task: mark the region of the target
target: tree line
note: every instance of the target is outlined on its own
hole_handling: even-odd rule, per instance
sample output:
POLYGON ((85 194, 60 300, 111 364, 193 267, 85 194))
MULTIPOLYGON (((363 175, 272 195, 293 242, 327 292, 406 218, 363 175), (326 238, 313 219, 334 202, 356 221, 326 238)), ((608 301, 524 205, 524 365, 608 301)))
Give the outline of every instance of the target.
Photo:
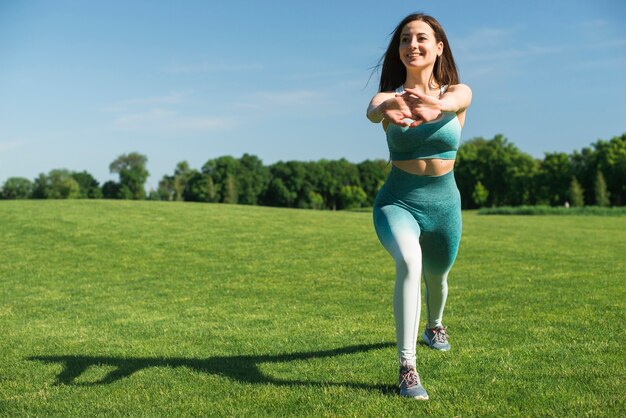
MULTIPOLYGON (((121 155, 109 165, 109 170, 119 176, 119 181, 108 181, 101 185, 89 172, 73 172, 63 169, 55 169, 46 174, 42 173, 32 181, 21 177, 11 177, 4 182, 0 196, 4 199, 61 199, 66 198, 145 199, 171 201, 209 202, 301 208, 338 210, 372 206, 377 192, 390 170, 389 160, 368 160, 355 164, 344 159, 303 162, 299 161, 282 161, 266 166, 257 156, 246 154, 239 158, 224 156, 209 160, 199 169, 192 168, 186 161, 179 162, 171 175, 163 176, 156 190, 145 191, 145 184, 149 175, 146 156, 134 152, 121 155)), ((455 175, 465 209, 484 207, 529 205, 620 206, 626 204, 626 133, 610 140, 600 140, 587 147, 569 154, 561 152, 546 153, 543 159, 537 159, 523 152, 500 134, 491 139, 475 138, 463 143, 458 150, 455 175)))

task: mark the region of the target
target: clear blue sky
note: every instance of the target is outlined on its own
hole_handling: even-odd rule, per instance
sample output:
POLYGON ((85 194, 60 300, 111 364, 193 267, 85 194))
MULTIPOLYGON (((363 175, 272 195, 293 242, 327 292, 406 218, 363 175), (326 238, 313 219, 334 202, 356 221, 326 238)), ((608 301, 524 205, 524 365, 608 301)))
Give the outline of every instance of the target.
POLYGON ((382 127, 370 123, 363 115, 379 81, 375 75, 368 85, 371 69, 384 51, 394 26, 408 13, 421 10, 438 18, 447 32, 463 80, 475 93, 463 133, 463 141, 478 136, 491 138, 499 132, 524 151, 538 158, 551 151, 572 151, 626 132, 626 2, 620 0, 564 1, 325 1, 115 1, 5 1, 0 1, 0 184, 13 175, 33 178, 56 167, 90 172, 101 182, 117 177, 108 172, 109 163, 122 153, 137 151, 148 156, 149 187, 156 187, 161 176, 172 173, 177 162, 185 160, 198 170, 207 160, 223 155, 255 154, 267 165, 280 160, 309 160, 346 158, 353 162, 388 157, 382 127))

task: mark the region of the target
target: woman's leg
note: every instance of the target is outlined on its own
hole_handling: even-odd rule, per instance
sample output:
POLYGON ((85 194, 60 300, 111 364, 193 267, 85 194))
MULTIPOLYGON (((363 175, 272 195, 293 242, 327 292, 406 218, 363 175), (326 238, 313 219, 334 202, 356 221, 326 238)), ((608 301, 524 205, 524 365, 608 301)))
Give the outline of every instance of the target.
POLYGON ((416 362, 415 355, 416 343, 421 305, 420 288, 420 283, 422 271, 422 257, 419 239, 420 235, 420 228, 413 216, 406 209, 393 205, 374 207, 374 223, 377 234, 381 243, 394 259, 396 267, 396 276, 394 294, 394 312, 399 361, 401 365, 406 364, 414 366, 416 362))
POLYGON ((426 327, 431 328, 442 327, 442 317, 448 293, 447 276, 456 258, 460 241, 462 225, 461 219, 460 200, 455 197, 446 202, 431 203, 429 213, 429 231, 423 234, 422 244, 423 258, 423 272, 425 285, 428 322, 426 327))
POLYGON ((442 327, 442 319, 448 292, 448 286, 447 282, 448 272, 443 273, 435 272, 427 272, 425 268, 423 273, 425 285, 425 299, 427 311, 427 328, 433 329, 434 328, 442 327))

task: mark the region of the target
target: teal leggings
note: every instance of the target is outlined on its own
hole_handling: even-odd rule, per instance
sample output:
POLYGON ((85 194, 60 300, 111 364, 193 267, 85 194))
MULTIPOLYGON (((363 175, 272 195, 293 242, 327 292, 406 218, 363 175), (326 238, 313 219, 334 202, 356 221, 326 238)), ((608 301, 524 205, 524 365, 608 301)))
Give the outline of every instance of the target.
POLYGON ((393 166, 391 172, 376 198, 373 214, 375 230, 381 243, 394 259, 396 267, 396 277, 394 295, 394 312, 399 361, 415 364, 415 352, 421 305, 420 281, 423 276, 425 284, 428 327, 433 328, 442 325, 442 317, 448 290, 447 285, 447 277, 457 255, 461 234, 461 216, 460 195, 452 172, 439 176, 417 176, 393 166))

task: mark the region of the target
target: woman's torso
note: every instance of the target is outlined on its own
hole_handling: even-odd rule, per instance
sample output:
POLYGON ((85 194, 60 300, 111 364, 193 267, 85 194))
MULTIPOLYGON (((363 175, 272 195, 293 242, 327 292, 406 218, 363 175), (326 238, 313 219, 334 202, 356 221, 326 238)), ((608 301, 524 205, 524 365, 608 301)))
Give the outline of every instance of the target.
MULTIPOLYGON (((447 155, 446 158, 428 157, 420 156, 416 158, 408 158, 394 159, 392 154, 391 161, 393 165, 402 170, 416 175, 429 176, 441 176, 453 170, 455 158, 447 155)), ((460 134, 460 130, 463 125, 465 117, 465 111, 458 114, 446 115, 441 122, 434 121, 419 126, 415 128, 402 128, 395 126, 391 127, 395 131, 391 134, 398 134, 402 135, 402 132, 407 132, 407 129, 416 129, 410 133, 414 132, 418 135, 423 131, 428 131, 430 127, 437 131, 442 127, 441 131, 452 137, 452 143, 456 140, 456 144, 450 144, 451 150, 455 156, 460 134)), ((383 121, 383 128, 386 132, 390 123, 387 121, 383 121)), ((394 97, 395 93, 389 93, 389 97, 394 97)))

